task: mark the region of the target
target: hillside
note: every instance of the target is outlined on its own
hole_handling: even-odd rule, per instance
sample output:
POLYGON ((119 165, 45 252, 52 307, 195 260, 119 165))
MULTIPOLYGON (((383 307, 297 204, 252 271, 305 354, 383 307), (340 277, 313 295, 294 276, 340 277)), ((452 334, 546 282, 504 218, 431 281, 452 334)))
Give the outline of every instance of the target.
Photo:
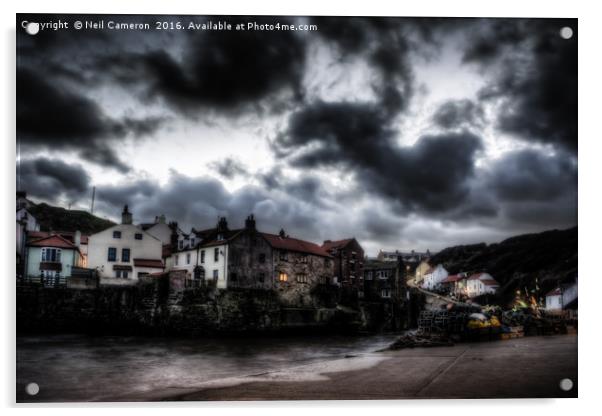
POLYGON ((500 293, 502 300, 507 300, 513 296, 515 290, 527 288, 531 289, 535 288, 535 279, 539 280, 540 294, 543 294, 560 284, 569 281, 577 276, 578 240, 578 229, 576 227, 566 230, 555 230, 534 234, 522 235, 510 238, 499 243, 488 245, 484 243, 446 248, 431 258, 431 264, 442 264, 452 274, 460 272, 471 272, 485 271, 491 274, 501 285, 500 293))
POLYGON ((30 206, 29 210, 39 223, 41 231, 47 231, 51 230, 58 231, 74 231, 78 230, 85 234, 92 234, 103 230, 113 225, 113 222, 95 216, 85 211, 73 210, 68 210, 63 208, 51 206, 45 203, 41 203, 31 207, 30 206))

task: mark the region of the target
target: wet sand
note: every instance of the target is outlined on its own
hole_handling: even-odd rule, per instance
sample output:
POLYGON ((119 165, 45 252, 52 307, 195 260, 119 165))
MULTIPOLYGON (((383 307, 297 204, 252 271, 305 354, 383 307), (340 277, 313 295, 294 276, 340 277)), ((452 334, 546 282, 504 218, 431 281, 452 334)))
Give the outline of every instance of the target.
POLYGON ((254 400, 338 400, 457 398, 540 398, 577 397, 577 335, 531 337, 485 343, 461 344, 451 347, 420 348, 362 354, 354 357, 335 359, 303 366, 293 367, 285 370, 214 381, 206 385, 184 390, 158 392, 142 397, 130 397, 129 400, 170 400, 193 401, 254 400), (571 391, 563 391, 560 387, 560 380, 570 378, 575 383, 571 391))

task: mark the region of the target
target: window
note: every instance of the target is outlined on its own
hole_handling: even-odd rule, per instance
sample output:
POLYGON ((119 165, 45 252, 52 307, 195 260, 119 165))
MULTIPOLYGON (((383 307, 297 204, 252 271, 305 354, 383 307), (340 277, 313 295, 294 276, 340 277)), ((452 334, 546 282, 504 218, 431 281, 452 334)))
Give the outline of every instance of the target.
POLYGON ((113 262, 117 261, 117 256, 116 258, 117 253, 117 249, 113 247, 109 247, 108 250, 108 260, 109 262, 113 262))
POLYGON ((371 271, 367 271, 365 274, 366 281, 367 280, 372 280, 373 278, 373 272, 371 271))
POLYGON ((61 250, 56 248, 42 248, 41 259, 42 262, 55 262, 60 263, 61 261, 61 250))
POLYGON ((115 277, 118 278, 122 278, 127 279, 128 277, 128 271, 122 270, 118 270, 116 271, 115 272, 115 277))
POLYGON ((128 277, 128 271, 122 271, 122 277, 125 279, 129 278, 128 277))
POLYGON ((282 282, 287 282, 288 280, 288 275, 284 272, 280 272, 279 275, 279 281, 282 282))
POLYGON ((200 262, 203 263, 205 262, 205 252, 203 249, 201 252, 201 258, 200 262))
POLYGON ((288 259, 288 253, 285 251, 280 251, 280 253, 279 257, 281 261, 287 261, 288 259))
POLYGON ((194 246, 195 242, 195 238, 190 238, 190 247, 194 246))
POLYGON ((308 263, 308 255, 304 254, 301 257, 301 262, 304 263, 308 263))
POLYGON ((120 239, 122 235, 121 231, 113 231, 113 238, 120 239))
POLYGON ((298 283, 308 283, 308 278, 306 274, 297 274, 296 279, 298 283))
POLYGON ((122 251, 122 262, 130 262, 130 249, 128 248, 123 248, 122 251))
POLYGON ((115 272, 115 277, 117 278, 121 278, 121 272, 122 271, 118 270, 116 271, 115 272))
POLYGON ((135 239, 138 240, 142 240, 143 238, 143 234, 139 233, 136 233, 135 235, 135 239))
POLYGON ((265 281, 265 274, 264 272, 260 272, 258 275, 258 280, 261 284, 262 283, 265 281))
POLYGON ((381 292, 381 297, 384 298, 389 298, 391 297, 391 293, 390 289, 382 289, 381 292))
POLYGON ((219 276, 219 273, 217 269, 214 269, 213 272, 213 278, 214 280, 218 280, 219 276))
POLYGON ((264 253, 260 253, 259 256, 259 263, 265 263, 266 259, 266 254, 264 253))
POLYGON ((178 249, 181 250, 183 249, 184 244, 183 240, 179 240, 178 243, 178 249))
POLYGON ((179 264, 179 255, 175 255, 175 260, 174 262, 177 267, 179 264))
POLYGON ((224 239, 224 235, 220 233, 220 234, 217 235, 217 240, 220 241, 224 239))
POLYGON ((237 281, 237 274, 235 273, 230 273, 230 280, 233 281, 237 281))
POLYGON ((186 255, 186 264, 190 264, 191 260, 191 255, 192 254, 188 253, 186 255))
POLYGON ((219 248, 215 248, 214 251, 214 262, 218 262, 219 260, 219 248))

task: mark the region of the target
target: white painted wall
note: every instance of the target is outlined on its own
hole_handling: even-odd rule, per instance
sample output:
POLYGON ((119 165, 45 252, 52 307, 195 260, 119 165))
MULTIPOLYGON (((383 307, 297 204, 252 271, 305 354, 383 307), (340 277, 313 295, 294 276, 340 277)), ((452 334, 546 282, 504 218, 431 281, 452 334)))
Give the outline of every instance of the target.
MULTIPOLYGON (((223 243, 223 245, 200 248, 198 251, 198 265, 205 269, 205 280, 212 280, 214 277, 214 271, 217 271, 217 288, 227 288, 227 267, 228 245, 223 243), (218 257, 215 262, 215 250, 218 249, 218 257), (202 252, 205 252, 204 261, 202 261, 203 257, 202 252)), ((188 277, 192 279, 194 276, 194 269, 197 264, 197 249, 191 249, 173 253, 170 257, 166 259, 166 270, 185 270, 188 277), (190 262, 187 261, 187 255, 190 255, 190 262)))
POLYGON ((157 272, 162 270, 155 268, 138 268, 134 267, 134 259, 162 260, 162 242, 150 234, 131 224, 120 224, 109 228, 101 232, 90 236, 88 242, 88 267, 98 269, 101 277, 101 283, 117 283, 130 284, 135 283, 138 279, 138 272, 144 271, 157 272), (132 272, 128 272, 128 279, 115 279, 114 265, 128 265, 132 267, 132 272), (108 247, 113 247, 117 249, 117 254, 116 261, 108 261, 108 247), (122 262, 122 248, 130 248, 130 257, 129 262, 122 262), (113 238, 113 231, 121 231, 121 238, 113 238), (135 234, 142 234, 142 240, 135 239, 135 234))
POLYGON ((448 277, 448 272, 444 269, 442 265, 437 265, 434 270, 430 273, 424 275, 424 281, 422 287, 426 289, 432 290, 434 288, 445 279, 448 277))
POLYGON ((146 230, 146 232, 158 239, 164 244, 169 244, 171 241, 171 229, 168 224, 164 223, 157 223, 146 230))

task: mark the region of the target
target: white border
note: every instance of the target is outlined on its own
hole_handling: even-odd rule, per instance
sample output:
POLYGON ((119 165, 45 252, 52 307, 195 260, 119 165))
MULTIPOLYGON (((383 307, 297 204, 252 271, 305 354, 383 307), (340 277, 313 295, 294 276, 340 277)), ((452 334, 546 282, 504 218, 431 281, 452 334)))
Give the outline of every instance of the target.
POLYGON ((600 353, 602 325, 601 291, 598 261, 602 247, 600 243, 601 172, 599 161, 601 152, 600 111, 600 47, 602 19, 594 1, 555 1, 499 0, 495 2, 471 0, 428 0, 395 2, 391 0, 371 0, 362 2, 311 0, 293 2, 255 0, 243 1, 195 2, 181 0, 136 2, 119 0, 105 0, 97 2, 30 0, 12 4, 2 3, 3 32, 1 78, 5 94, 1 102, 2 125, 6 128, 3 146, 1 175, 4 193, 1 216, 3 228, 0 258, 5 272, 2 277, 3 340, 0 344, 3 358, 0 391, 3 406, 14 407, 14 281, 10 276, 14 272, 12 207, 15 188, 14 158, 15 150, 15 12, 125 13, 164 14, 233 14, 447 16, 530 17, 579 17, 579 257, 581 302, 579 344, 579 400, 460 400, 361 402, 294 402, 184 403, 119 405, 106 404, 92 405, 51 405, 30 407, 23 410, 27 415, 41 409, 47 415, 80 414, 84 411, 94 414, 106 414, 109 407, 114 412, 130 412, 132 408, 145 407, 144 414, 164 414, 168 408, 187 413, 211 412, 220 414, 242 411, 246 414, 306 415, 310 412, 331 413, 340 407, 350 415, 364 415, 372 408, 384 414, 394 412, 431 412, 448 416, 474 414, 501 415, 542 412, 547 415, 588 413, 595 408, 595 399, 599 397, 600 353))

